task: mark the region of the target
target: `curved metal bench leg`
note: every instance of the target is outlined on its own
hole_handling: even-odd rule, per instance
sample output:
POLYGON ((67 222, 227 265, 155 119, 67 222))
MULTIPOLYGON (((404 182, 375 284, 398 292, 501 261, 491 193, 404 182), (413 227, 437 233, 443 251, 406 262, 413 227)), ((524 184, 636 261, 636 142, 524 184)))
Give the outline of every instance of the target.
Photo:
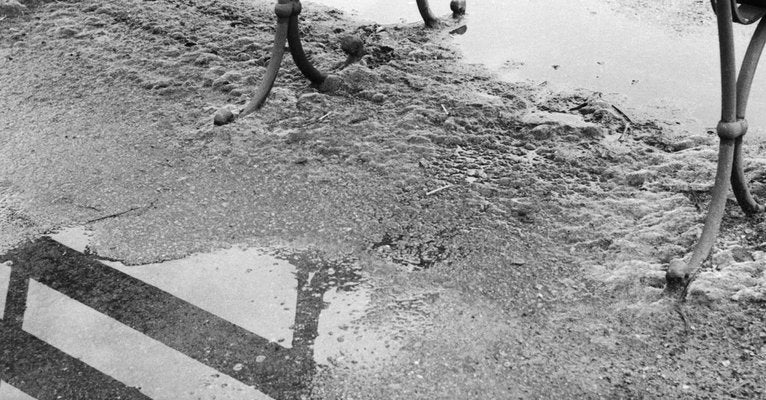
MULTIPOLYGON (((760 57, 766 44, 766 20, 762 19, 755 31, 745 54, 742 66, 737 82, 737 87, 736 110, 737 120, 745 120, 750 91, 760 57)), ((745 213, 749 215, 759 213, 764 211, 764 207, 756 202, 749 190, 746 179, 744 175, 742 157, 742 145, 743 137, 736 138, 731 182, 734 193, 740 206, 745 213)))
POLYGON ((245 116, 258 110, 262 107, 272 88, 284 56, 285 42, 289 43, 289 47, 294 61, 304 76, 314 84, 321 85, 328 76, 315 68, 308 59, 303 49, 300 37, 298 14, 302 11, 302 6, 299 0, 278 0, 275 10, 278 19, 271 59, 263 79, 253 97, 240 112, 239 117, 245 116))
POLYGON ((763 211, 763 207, 754 200, 748 189, 742 166, 742 139, 747 130, 747 124, 744 118, 750 89, 757 64, 766 40, 766 23, 762 20, 748 48, 739 77, 737 78, 734 50, 733 23, 735 2, 727 0, 714 2, 718 22, 719 40, 721 64, 722 106, 721 120, 718 125, 717 130, 720 140, 718 165, 712 197, 702 234, 688 263, 680 261, 671 263, 666 275, 666 294, 685 295, 686 290, 698 273, 702 263, 709 255, 720 229, 731 180, 734 192, 744 212, 750 214, 763 211))
POLYGON ((303 49, 300 37, 298 13, 294 13, 290 18, 287 38, 291 54, 295 63, 304 76, 316 85, 320 85, 326 79, 327 75, 321 72, 314 67, 308 59, 303 49))
MULTIPOLYGON (((238 117, 243 117, 258 110, 262 107, 272 88, 283 59, 285 48, 285 44, 287 40, 290 16, 282 17, 277 11, 278 20, 277 20, 274 44, 270 61, 262 81, 252 98, 240 112, 238 117)), ((285 4, 280 2, 277 6, 285 4)))
POLYGON ((439 22, 438 18, 432 12, 429 5, 428 0, 416 0, 417 5, 421 16, 424 21, 425 25, 430 28, 436 27, 439 22))

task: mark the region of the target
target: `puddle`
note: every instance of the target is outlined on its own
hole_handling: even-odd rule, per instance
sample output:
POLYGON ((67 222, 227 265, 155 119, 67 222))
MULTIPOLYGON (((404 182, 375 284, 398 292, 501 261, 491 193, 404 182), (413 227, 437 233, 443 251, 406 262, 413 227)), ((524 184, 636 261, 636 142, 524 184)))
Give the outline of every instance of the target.
POLYGON ((370 301, 370 289, 361 280, 358 265, 352 260, 328 260, 314 250, 231 248, 168 262, 130 267, 118 262, 100 260, 87 252, 92 233, 81 227, 68 228, 0 256, 0 284, 0 312, 4 312, 1 336, 17 351, 1 362, 0 371, 10 367, 19 375, 2 378, 9 383, 5 391, 20 390, 34 397, 41 391, 64 393, 98 382, 105 398, 131 398, 138 394, 154 399, 236 399, 301 398, 317 367, 343 356, 346 345, 372 352, 361 336, 351 338, 353 323, 364 315, 370 301), (57 372, 45 374, 45 367, 33 364, 43 356, 57 367, 57 372))
POLYGON ((252 387, 244 384, 179 352, 156 340, 152 340, 141 333, 36 281, 31 279, 27 299, 27 307, 22 329, 40 339, 125 384, 156 400, 172 400, 180 398, 209 399, 217 398, 251 400, 269 399, 269 397, 252 387))
POLYGON ((17 400, 35 400, 34 398, 24 393, 13 386, 4 381, 0 381, 0 399, 17 400))
POLYGON ((347 358, 352 359, 357 368, 375 365, 389 356, 391 352, 386 346, 385 340, 379 333, 367 331, 360 332, 360 326, 354 322, 365 316, 364 310, 359 309, 358 304, 369 304, 369 293, 365 291, 345 292, 335 288, 324 294, 323 301, 329 305, 323 313, 319 321, 318 330, 319 334, 315 342, 314 358, 319 366, 328 366, 343 361, 347 358))
MULTIPOLYGON (((454 37, 468 63, 481 63, 496 71, 504 80, 546 82, 555 90, 583 88, 604 93, 604 97, 630 113, 647 113, 651 116, 680 122, 689 130, 697 131, 715 127, 720 111, 717 33, 714 26, 682 32, 617 13, 602 1, 592 0, 484 0, 468 2, 467 33, 454 37)), ((401 1, 401 6, 391 7, 391 1, 373 0, 359 0, 352 3, 338 0, 316 0, 316 2, 352 12, 361 18, 382 23, 411 22, 420 21, 414 1, 401 1)), ((751 112, 766 108, 766 79, 761 74, 756 77, 750 108, 751 132, 763 134, 766 130, 766 116, 751 112)), ((741 58, 754 27, 736 26, 738 54, 741 58)), ((437 15, 448 15, 448 1, 431 0, 431 5, 437 15)))
POLYGON ((291 348, 293 337, 291 327, 295 320, 297 300, 296 268, 286 261, 275 258, 256 249, 234 248, 206 254, 194 255, 185 259, 139 266, 126 266, 118 262, 102 261, 117 270, 165 291, 202 309, 223 318, 286 348, 291 348))
MULTIPOLYGON (((362 19, 374 21, 383 24, 406 23, 414 22, 421 19, 415 0, 357 0, 353 1, 343 0, 312 0, 303 2, 305 7, 311 7, 311 3, 316 3, 346 11, 351 15, 362 19), (396 7, 391 6, 395 1, 396 7)), ((430 5, 433 12, 437 15, 442 15, 450 13, 449 4, 449 0, 436 1, 432 0, 430 5)))

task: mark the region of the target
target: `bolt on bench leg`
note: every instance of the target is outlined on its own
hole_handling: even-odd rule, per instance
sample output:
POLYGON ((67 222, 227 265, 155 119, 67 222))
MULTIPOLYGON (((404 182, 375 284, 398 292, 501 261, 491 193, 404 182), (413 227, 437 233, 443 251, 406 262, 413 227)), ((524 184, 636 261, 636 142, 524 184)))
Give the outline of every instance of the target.
POLYGON ((722 86, 722 116, 717 128, 720 141, 718 165, 712 197, 702 234, 688 263, 678 260, 672 261, 666 275, 666 294, 684 296, 689 284, 696 278, 702 263, 709 255, 719 231, 724 212, 730 184, 741 207, 745 213, 752 214, 763 211, 764 207, 756 202, 749 191, 742 164, 742 141, 747 129, 745 112, 754 74, 766 40, 766 20, 761 20, 747 50, 739 76, 737 76, 734 52, 733 21, 755 21, 756 19, 746 20, 737 12, 735 19, 736 2, 728 0, 713 1, 718 20, 722 86))

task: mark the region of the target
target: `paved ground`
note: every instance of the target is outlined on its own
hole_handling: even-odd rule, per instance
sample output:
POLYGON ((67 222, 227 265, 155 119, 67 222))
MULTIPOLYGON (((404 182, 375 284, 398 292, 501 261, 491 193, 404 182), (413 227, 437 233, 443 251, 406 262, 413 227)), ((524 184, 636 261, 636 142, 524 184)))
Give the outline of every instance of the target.
MULTIPOLYGON (((265 109, 228 127, 212 127, 212 114, 223 105, 241 106, 262 77, 273 27, 271 3, 172 1, 81 1, 43 4, 30 14, 0 21, 0 130, 0 246, 8 295, 4 305, 0 394, 24 392, 36 398, 236 398, 256 397, 256 391, 278 399, 549 398, 753 398, 765 395, 764 261, 759 220, 746 221, 732 204, 721 243, 684 309, 692 326, 687 330, 670 303, 661 300, 662 270, 670 259, 687 254, 697 236, 714 167, 714 138, 702 132, 676 132, 666 122, 633 115, 631 123, 593 93, 552 93, 538 87, 497 82, 486 70, 460 64, 444 30, 427 31, 420 27, 359 25, 336 12, 307 9, 303 16, 306 45, 319 67, 342 76, 344 86, 335 93, 316 94, 287 60, 265 109), (266 314, 295 316, 289 324, 275 323, 273 332, 248 325, 257 319, 239 303, 270 304, 238 284, 262 273, 274 282, 277 309, 266 314), (369 54, 362 64, 345 68, 338 38, 344 33, 363 37, 369 54), (81 227, 79 253, 41 237, 63 227, 81 227), (275 257, 273 270, 231 261, 226 254, 243 249, 275 257), (213 257, 193 268, 181 262, 207 256, 213 257)), ((758 195, 763 161, 750 155, 758 195)))

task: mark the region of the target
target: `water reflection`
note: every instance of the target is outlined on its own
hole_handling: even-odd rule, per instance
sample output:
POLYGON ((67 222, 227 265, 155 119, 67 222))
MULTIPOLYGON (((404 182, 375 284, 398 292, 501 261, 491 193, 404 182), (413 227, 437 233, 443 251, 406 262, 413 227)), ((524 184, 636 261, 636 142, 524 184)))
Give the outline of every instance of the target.
POLYGON ((0 381, 0 399, 9 400, 34 400, 34 398, 26 394, 4 381, 0 381))
MULTIPOLYGON (((717 124, 720 105, 717 32, 714 25, 682 32, 616 12, 605 2, 598 0, 484 0, 468 2, 468 32, 455 38, 467 62, 485 64, 499 73, 502 78, 512 81, 548 82, 555 90, 579 88, 602 92, 608 100, 635 114, 641 113, 682 122, 689 130, 702 131, 717 124)), ((414 2, 409 0, 396 0, 402 7, 391 7, 391 1, 363 0, 352 2, 336 0, 313 0, 320 3, 349 11, 355 9, 359 17, 383 23, 396 23, 402 18, 412 23, 419 20, 414 2)), ((766 79, 757 75, 750 106, 754 110, 766 108, 766 79)), ((741 58, 754 27, 736 26, 737 53, 741 58)), ((764 132, 766 128, 766 115, 752 113, 750 126, 754 132, 764 132)), ((431 0, 436 14, 446 15, 448 1, 431 0)), ((709 16, 712 22, 714 16, 711 10, 709 16)))
POLYGON ((50 238, 40 238, 0 257, 0 291, 2 318, 0 378, 12 387, 38 399, 70 398, 235 399, 294 399, 305 395, 319 359, 325 360, 340 349, 325 346, 328 335, 362 315, 370 294, 360 286, 358 266, 349 260, 326 260, 318 252, 304 251, 243 249, 237 248, 189 257, 183 260, 134 267, 98 260, 82 252, 87 250, 86 230, 69 230, 53 237, 75 248, 69 248, 50 238))

